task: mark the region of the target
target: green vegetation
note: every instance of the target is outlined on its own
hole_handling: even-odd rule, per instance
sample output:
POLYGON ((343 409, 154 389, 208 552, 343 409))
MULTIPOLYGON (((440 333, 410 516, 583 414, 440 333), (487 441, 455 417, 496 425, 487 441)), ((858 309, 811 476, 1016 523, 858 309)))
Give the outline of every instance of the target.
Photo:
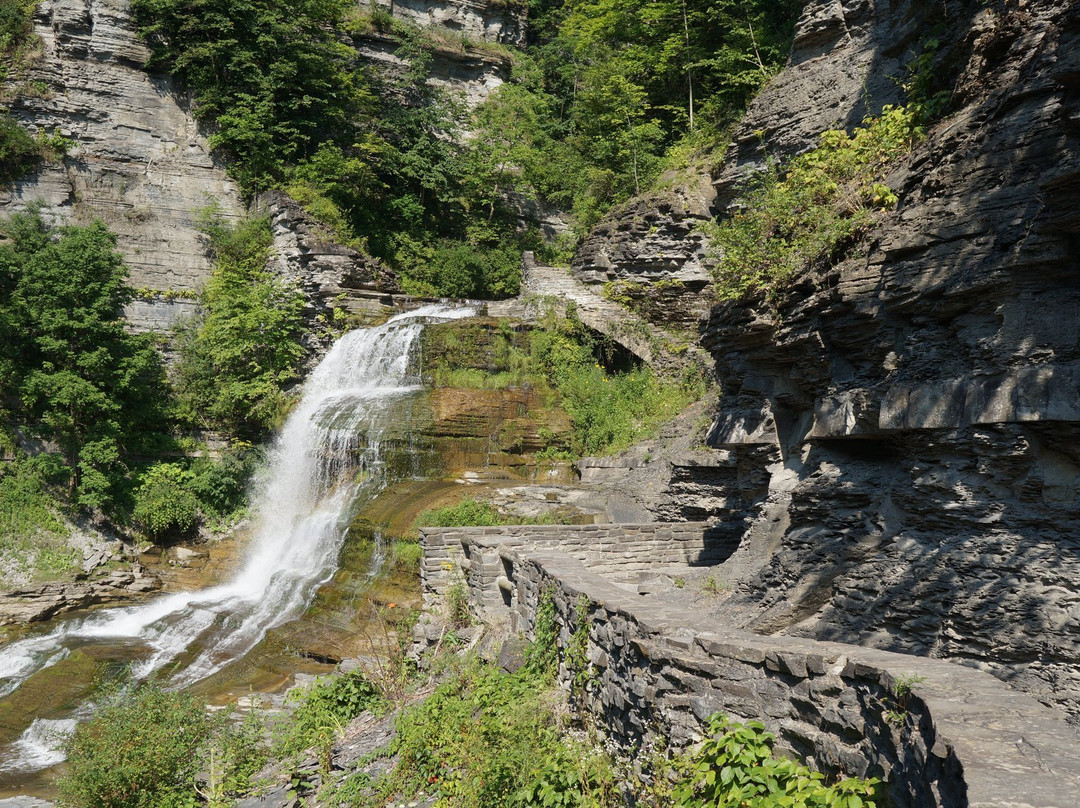
POLYGON ((501 297, 516 294, 519 281, 518 256, 522 248, 547 249, 548 258, 566 245, 543 245, 535 232, 520 227, 517 199, 536 199, 573 213, 578 235, 614 204, 649 185, 665 164, 675 165, 692 151, 722 146, 722 134, 758 88, 782 63, 800 2, 781 2, 597 0, 567 5, 540 0, 530 6, 531 54, 446 37, 401 23, 380 9, 360 10, 349 0, 295 4, 277 0, 249 0, 241 8, 224 0, 135 0, 133 7, 138 27, 152 49, 154 64, 168 69, 193 93, 195 116, 211 126, 211 140, 246 193, 281 187, 306 207, 338 239, 390 262, 409 292, 474 297, 501 297), (513 79, 472 112, 427 82, 436 49, 480 48, 512 61, 513 79), (376 32, 393 37, 409 68, 399 76, 378 76, 364 70, 337 32, 376 32), (477 135, 462 147, 465 130, 477 135))
MULTIPOLYGON (((37 0, 0 0, 0 83, 21 68, 27 52, 34 42, 32 19, 37 0)), ((0 152, 3 151, 3 133, 0 129, 0 152)))
POLYGON ((0 556, 14 565, 13 572, 28 574, 32 578, 48 578, 61 575, 72 570, 81 557, 68 543, 70 531, 59 515, 56 498, 49 492, 50 458, 46 455, 35 459, 16 455, 16 459, 9 463, 0 463, 0 556))
POLYGON ((707 230, 719 253, 716 271, 718 296, 734 300, 748 294, 764 294, 773 301, 795 275, 819 263, 840 261, 854 242, 872 227, 882 211, 893 208, 898 198, 883 182, 894 163, 924 137, 916 108, 886 106, 879 117, 869 117, 850 135, 840 130, 824 132, 817 148, 794 158, 783 168, 772 160, 765 171, 750 181, 734 215, 707 230))
POLYGON ((474 659, 468 661, 423 702, 406 710, 396 722, 397 734, 390 751, 398 756, 398 763, 388 775, 374 782, 362 773, 344 781, 335 797, 345 805, 383 805, 389 796, 398 794, 407 800, 421 792, 437 795, 439 805, 475 808, 540 805, 615 805, 615 778, 610 759, 593 745, 565 737, 552 709, 556 697, 549 679, 528 669, 510 675, 474 659))
POLYGON ((148 684, 129 692, 118 690, 110 695, 92 719, 80 724, 66 745, 68 768, 59 785, 65 803, 80 808, 140 808, 179 807, 192 802, 183 798, 190 793, 201 762, 199 752, 210 741, 214 727, 201 704, 191 695, 166 691, 148 684))
POLYGON ((18 394, 22 415, 39 435, 55 442, 59 449, 60 471, 67 478, 70 501, 81 507, 99 509, 111 506, 126 472, 124 453, 143 450, 163 423, 160 390, 163 384, 160 357, 150 337, 127 332, 122 319, 122 308, 132 297, 123 260, 114 250, 115 238, 100 221, 85 227, 51 228, 35 209, 0 222, 0 233, 6 240, 0 244, 0 382, 18 394))
POLYGON ((902 725, 907 718, 910 698, 914 687, 925 680, 924 676, 916 674, 897 677, 893 683, 891 697, 886 701, 885 718, 888 722, 897 725, 902 725))
POLYGON ((202 293, 203 314, 180 328, 178 339, 179 362, 175 373, 179 416, 195 424, 219 427, 233 434, 257 437, 279 424, 289 404, 282 387, 297 380, 299 365, 305 351, 302 343, 304 298, 298 289, 277 277, 266 268, 272 238, 268 220, 262 218, 246 219, 234 225, 227 222, 214 207, 204 212, 203 227, 209 238, 215 265, 213 276, 202 293))
POLYGON ((759 722, 751 721, 743 725, 717 713, 709 718, 706 739, 675 765, 684 778, 673 789, 674 805, 678 808, 698 808, 702 806, 758 806, 765 808, 800 805, 805 808, 873 808, 879 804, 878 780, 845 779, 831 785, 826 784, 825 776, 791 760, 774 758, 772 752, 774 736, 759 722))
POLYGON ((454 527, 511 525, 526 524, 556 524, 554 517, 545 515, 530 517, 506 513, 500 510, 490 503, 468 497, 455 504, 423 511, 417 518, 415 523, 417 527, 434 526, 454 527))
POLYGON ((255 710, 237 722, 228 714, 208 715, 203 704, 192 695, 168 691, 155 684, 143 684, 133 688, 114 685, 109 688, 94 717, 80 724, 65 746, 69 765, 58 783, 64 804, 77 808, 190 808, 202 804, 217 808, 234 804, 235 798, 252 792, 252 778, 268 759, 264 717, 255 710))
MULTIPOLYGON (((254 458, 245 452, 226 453, 220 460, 200 459, 147 465, 136 461, 139 457, 177 449, 178 443, 167 431, 175 409, 153 337, 128 332, 122 317, 123 306, 134 298, 125 266, 115 248, 115 238, 99 221, 85 227, 51 227, 35 207, 0 222, 0 364, 0 384, 10 397, 14 415, 28 432, 51 442, 57 450, 22 459, 7 435, 4 450, 18 459, 0 473, 0 513, 7 529, 1 532, 25 567, 43 575, 69 568, 75 559, 66 544, 62 518, 65 507, 106 514, 119 526, 134 525, 153 539, 175 539, 190 534, 201 519, 224 520, 244 505, 244 488, 254 458)), ((219 326, 204 343, 214 360, 238 343, 246 361, 229 366, 232 378, 219 363, 214 402, 229 395, 242 402, 224 413, 253 419, 243 404, 258 416, 280 393, 276 385, 286 374, 272 369, 273 348, 264 349, 256 337, 261 326, 278 324, 284 315, 273 296, 259 306, 218 306, 231 279, 218 280, 207 319, 219 326)), ((284 344, 300 326, 292 332, 282 329, 261 339, 272 345, 284 344)), ((219 253, 232 257, 233 242, 225 242, 219 253)), ((287 344, 279 350, 290 356, 300 349, 287 344)), ((247 288, 258 288, 259 275, 247 288)))
POLYGON ((329 755, 331 747, 349 721, 367 710, 377 709, 385 704, 379 689, 358 671, 335 676, 320 677, 313 684, 290 695, 289 700, 293 710, 289 720, 280 724, 274 752, 279 757, 294 757, 311 748, 315 748, 325 772, 329 770, 329 755))
POLYGON ((401 274, 404 286, 412 292, 464 296, 507 296, 517 293, 519 250, 536 239, 517 233, 514 212, 487 207, 471 193, 466 156, 455 142, 467 121, 458 105, 426 82, 432 61, 422 35, 376 14, 363 20, 349 0, 295 4, 276 0, 250 0, 241 13, 235 3, 211 0, 193 6, 180 0, 137 0, 132 6, 141 32, 151 46, 155 64, 168 69, 194 94, 194 115, 212 126, 211 146, 225 156, 231 171, 247 194, 271 188, 285 188, 342 241, 389 261, 401 274), (394 36, 410 66, 403 76, 374 78, 357 63, 354 50, 339 40, 338 30, 376 25, 394 36))
POLYGON ((530 54, 516 63, 513 83, 495 93, 478 117, 483 142, 496 154, 494 178, 573 213, 576 233, 582 234, 613 205, 648 187, 665 167, 680 167, 694 152, 708 153, 725 145, 723 133, 736 119, 758 88, 779 69, 786 57, 794 22, 803 4, 797 1, 679 0, 590 0, 578 3, 537 0, 530 5, 530 54), (522 167, 516 179, 513 166, 522 167))
MULTIPOLYGON (((430 350, 428 373, 435 385, 483 388, 529 386, 545 392, 570 415, 573 429, 569 450, 572 456, 613 454, 644 438, 703 393, 700 379, 676 380, 660 377, 647 368, 607 369, 616 364, 612 346, 585 327, 571 312, 566 318, 549 313, 538 328, 523 334, 505 328, 479 333, 483 326, 471 325, 443 329, 430 350)), ((562 446, 551 446, 552 451, 562 450, 562 446)))
POLYGON ((42 156, 36 141, 13 117, 6 113, 0 113, 0 186, 8 184, 33 168, 40 162, 42 156))
MULTIPOLYGON (((80 725, 66 747, 71 764, 59 782, 65 803, 73 808, 226 806, 243 796, 258 793, 254 775, 269 761, 276 761, 291 778, 297 795, 324 804, 369 808, 431 796, 444 808, 522 808, 539 805, 612 808, 629 804, 686 808, 713 806, 803 806, 807 808, 873 808, 879 804, 878 780, 829 780, 800 764, 772 756, 773 737, 760 723, 737 724, 718 714, 708 719, 705 741, 673 757, 661 746, 637 757, 637 766, 608 752, 598 731, 569 709, 554 677, 559 659, 559 626, 551 591, 541 593, 533 641, 525 650, 525 665, 515 673, 505 672, 474 654, 447 653, 432 662, 442 681, 421 701, 404 704, 394 719, 396 734, 388 746, 360 759, 355 770, 336 771, 330 756, 346 725, 365 711, 384 712, 395 706, 369 677, 357 671, 323 678, 289 696, 292 711, 270 721, 255 709, 239 722, 228 715, 209 717, 192 696, 167 692, 154 685, 112 689, 94 718, 80 725), (380 757, 392 761, 373 775, 367 766, 380 757)), ((577 693, 588 683, 589 602, 583 596, 574 603, 575 627, 563 654, 577 693)))

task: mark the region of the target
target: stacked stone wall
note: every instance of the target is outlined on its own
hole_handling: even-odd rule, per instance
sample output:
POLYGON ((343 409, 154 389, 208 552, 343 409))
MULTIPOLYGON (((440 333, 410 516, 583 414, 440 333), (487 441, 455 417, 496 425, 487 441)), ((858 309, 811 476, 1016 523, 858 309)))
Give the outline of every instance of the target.
MULTIPOLYGON (((606 562, 639 549, 692 560, 706 549, 704 524, 430 529, 423 530, 425 598, 435 604, 454 579, 466 582, 476 614, 490 622, 509 622, 514 631, 532 632, 542 597, 552 597, 559 631, 560 679, 580 707, 594 715, 623 749, 632 752, 660 737, 680 748, 699 738, 706 717, 720 711, 737 720, 760 720, 777 736, 779 751, 796 756, 822 772, 884 778, 896 806, 1071 806, 1080 792, 1080 735, 1056 713, 985 673, 942 661, 834 643, 786 637, 766 637, 709 623, 683 609, 648 602, 604 572, 606 562), (566 652, 577 631, 587 631, 583 670, 566 652)), ((637 555, 639 568, 650 564, 649 555, 637 555)))

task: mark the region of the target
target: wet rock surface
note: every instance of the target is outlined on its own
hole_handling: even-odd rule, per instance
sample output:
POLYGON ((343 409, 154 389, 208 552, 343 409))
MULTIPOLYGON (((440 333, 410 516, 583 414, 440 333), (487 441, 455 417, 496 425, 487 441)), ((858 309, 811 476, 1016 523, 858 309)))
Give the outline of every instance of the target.
POLYGON ((132 596, 159 590, 162 585, 160 580, 138 563, 101 573, 89 578, 68 582, 56 582, 24 587, 0 593, 0 626, 21 624, 43 621, 61 614, 98 605, 130 600, 132 596))

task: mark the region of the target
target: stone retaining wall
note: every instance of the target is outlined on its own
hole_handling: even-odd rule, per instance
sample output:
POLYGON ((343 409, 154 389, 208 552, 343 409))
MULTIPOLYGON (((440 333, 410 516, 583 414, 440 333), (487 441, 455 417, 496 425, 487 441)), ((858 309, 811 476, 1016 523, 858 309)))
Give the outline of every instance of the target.
POLYGON ((726 538, 715 535, 707 523, 551 525, 477 528, 422 528, 420 532, 425 554, 421 569, 425 598, 430 602, 442 595, 454 580, 465 578, 481 604, 494 606, 507 605, 509 594, 509 567, 504 559, 505 551, 512 547, 520 551, 554 546, 597 573, 629 577, 661 570, 668 565, 696 565, 716 563, 726 558, 734 549, 726 538))
POLYGON ((796 756, 822 771, 885 778, 896 806, 1035 806, 1075 806, 1080 789, 1080 735, 1055 712, 987 674, 947 662, 813 640, 761 636, 716 625, 684 609, 647 602, 601 571, 653 564, 648 554, 616 563, 640 550, 677 563, 699 563, 709 558, 704 524, 660 525, 423 529, 425 600, 434 605, 454 578, 466 581, 476 613, 488 621, 509 621, 514 630, 532 631, 542 591, 551 592, 560 629, 560 681, 573 690, 574 662, 566 652, 576 631, 586 625, 584 684, 573 693, 581 707, 595 714, 622 748, 632 751, 658 734, 680 747, 699 737, 704 718, 719 711, 739 720, 758 719, 777 735, 779 751, 796 756))

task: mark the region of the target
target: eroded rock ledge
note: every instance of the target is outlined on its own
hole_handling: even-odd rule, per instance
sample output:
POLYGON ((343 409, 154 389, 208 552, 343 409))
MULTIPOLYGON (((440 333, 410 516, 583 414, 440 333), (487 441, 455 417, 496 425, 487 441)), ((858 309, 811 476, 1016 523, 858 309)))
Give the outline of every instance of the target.
POLYGON ((96 605, 129 601, 133 595, 143 594, 161 589, 162 581, 140 564, 136 563, 126 567, 117 569, 72 582, 55 582, 19 588, 0 594, 0 626, 40 622, 62 614, 96 605))
POLYGON ((885 778, 896 806, 958 806, 1066 808, 1080 791, 1080 734, 1054 712, 989 675, 946 662, 821 641, 765 637, 738 630, 643 595, 641 585, 629 583, 632 572, 714 562, 731 548, 715 544, 705 524, 671 524, 422 529, 424 594, 428 603, 436 603, 455 576, 464 574, 474 609, 487 621, 509 621, 514 628, 531 631, 542 591, 552 594, 560 631, 561 681, 569 688, 572 676, 566 665, 566 649, 579 624, 588 625, 587 657, 589 668, 582 705, 599 718, 622 748, 630 751, 658 732, 678 746, 698 738, 704 718, 718 710, 742 720, 758 719, 776 734, 783 752, 798 756, 820 770, 885 778), (897 697, 897 683, 921 677, 907 697, 897 697))

